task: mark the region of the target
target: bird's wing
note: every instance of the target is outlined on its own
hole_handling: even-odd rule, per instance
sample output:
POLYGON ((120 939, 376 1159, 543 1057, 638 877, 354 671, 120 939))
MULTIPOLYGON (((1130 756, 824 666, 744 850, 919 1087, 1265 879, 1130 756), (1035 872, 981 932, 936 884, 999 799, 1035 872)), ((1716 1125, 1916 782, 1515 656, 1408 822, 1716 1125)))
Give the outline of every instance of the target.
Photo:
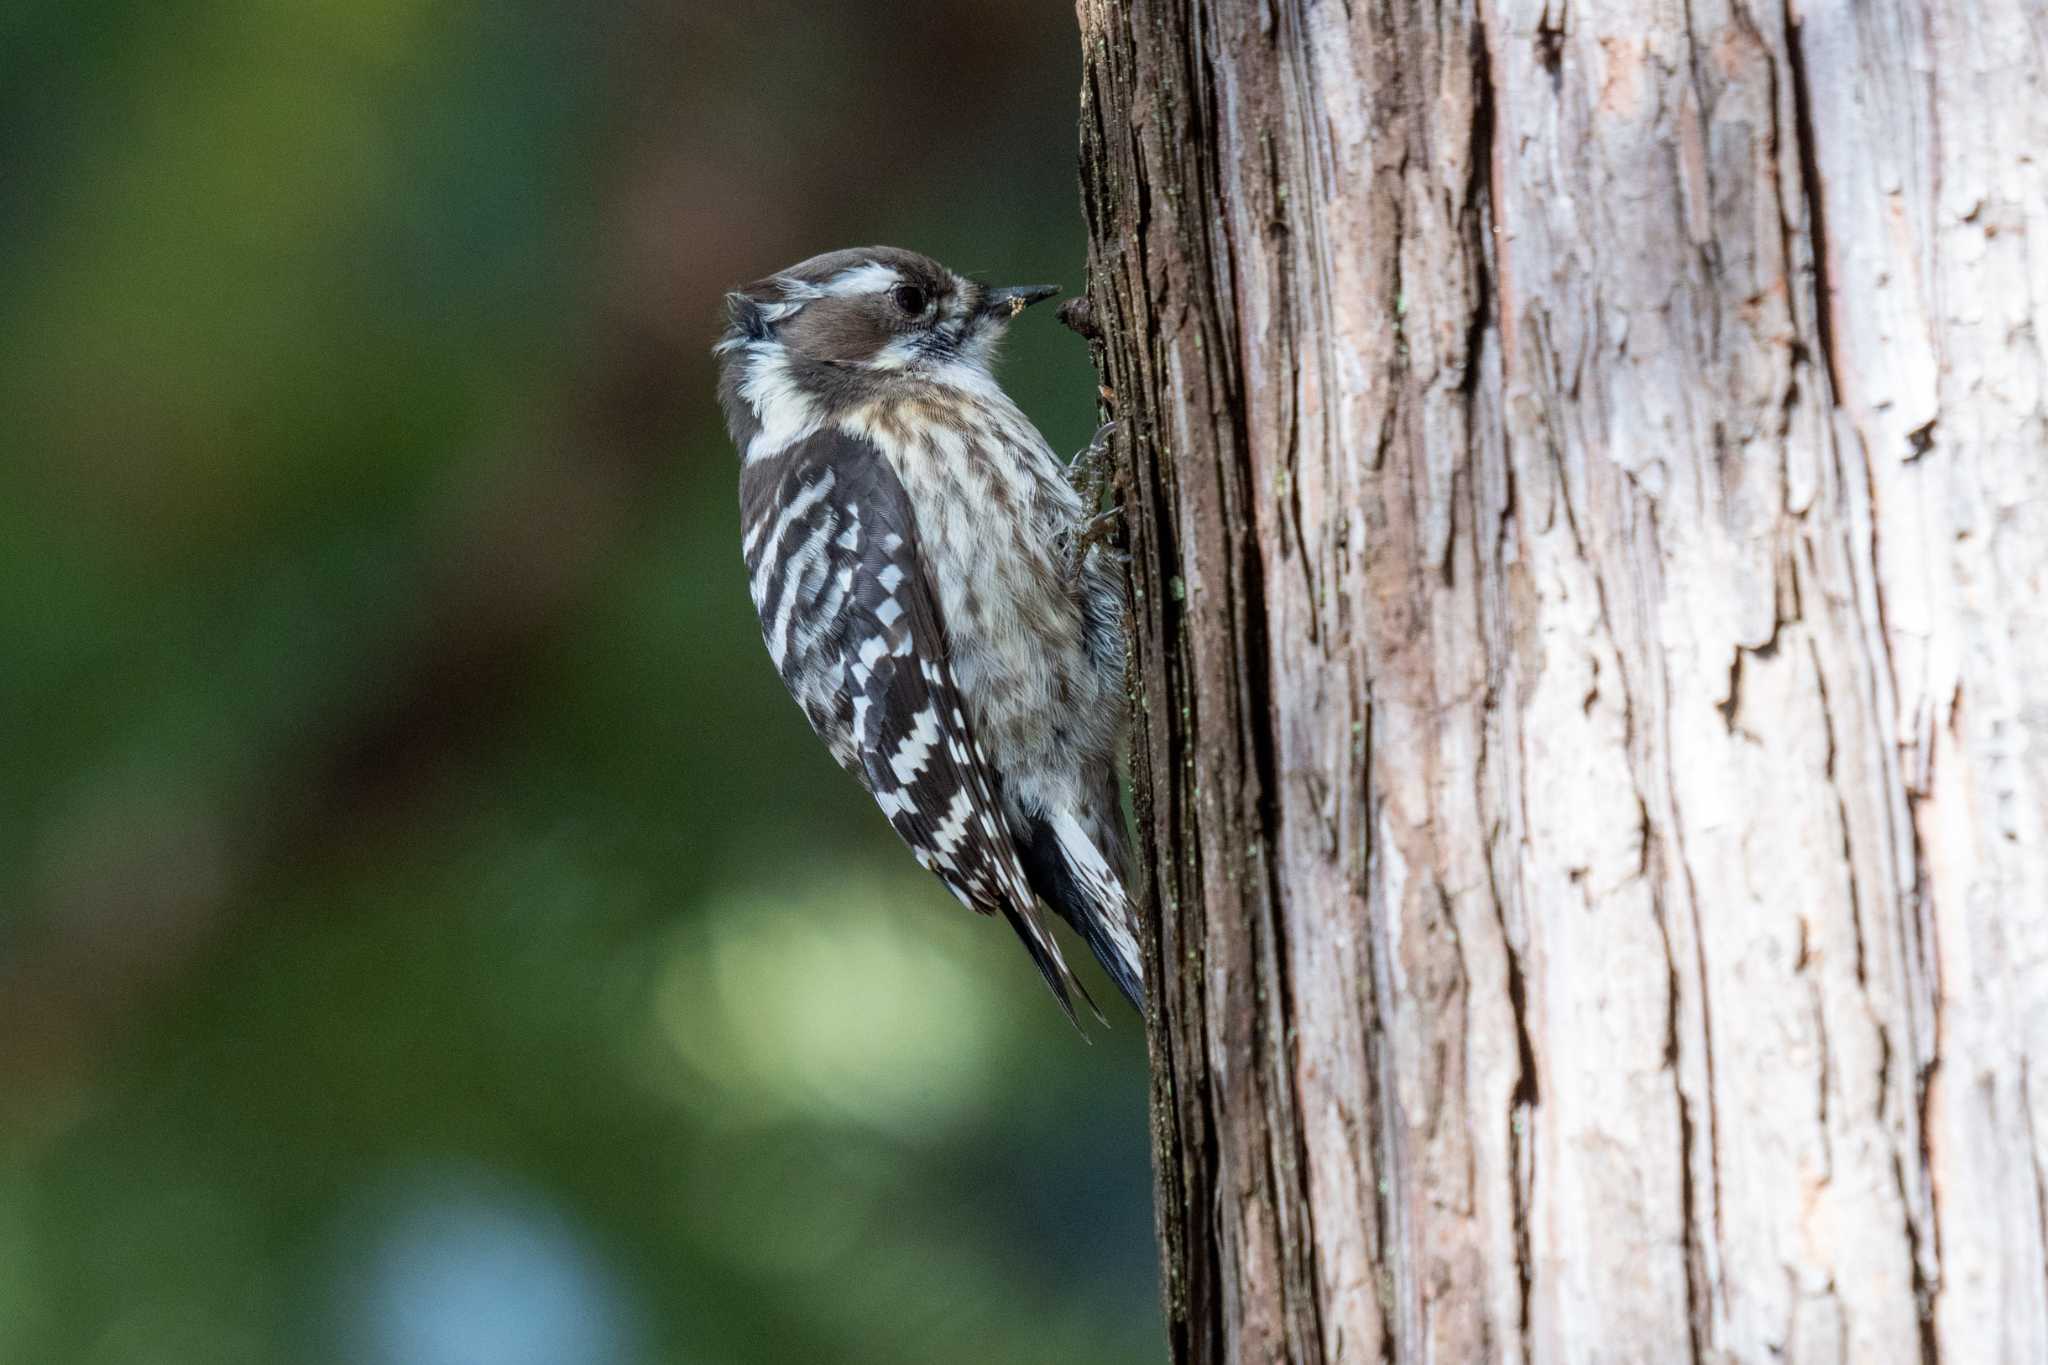
POLYGON ((999 781, 976 740, 950 666, 946 629, 926 570, 910 500, 879 448, 863 437, 825 429, 742 473, 746 552, 765 640, 783 679, 841 762, 857 775, 918 860, 972 910, 1007 918, 1070 1018, 1072 990, 1086 998, 1039 912, 999 800, 999 781))

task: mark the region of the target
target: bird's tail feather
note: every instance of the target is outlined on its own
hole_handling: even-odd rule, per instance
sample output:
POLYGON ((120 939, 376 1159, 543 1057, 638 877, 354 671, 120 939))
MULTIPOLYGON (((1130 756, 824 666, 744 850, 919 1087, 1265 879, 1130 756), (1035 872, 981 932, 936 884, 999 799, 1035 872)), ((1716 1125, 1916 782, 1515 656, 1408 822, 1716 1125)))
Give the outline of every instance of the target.
POLYGON ((1098 1021, 1104 1020, 1099 1007, 1067 965, 1050 931, 1033 908, 1004 905, 1003 913, 1017 934, 1070 1022, 1080 1028, 1071 997, 1076 993, 1098 1021))
POLYGON ((1034 852, 1054 856, 1025 859, 1036 889, 1082 936, 1119 990, 1142 1012, 1144 996, 1143 969, 1137 946, 1135 915, 1122 881, 1079 819, 1069 810, 1052 815, 1041 828, 1050 838, 1052 849, 1044 849, 1045 839, 1034 840, 1034 852))

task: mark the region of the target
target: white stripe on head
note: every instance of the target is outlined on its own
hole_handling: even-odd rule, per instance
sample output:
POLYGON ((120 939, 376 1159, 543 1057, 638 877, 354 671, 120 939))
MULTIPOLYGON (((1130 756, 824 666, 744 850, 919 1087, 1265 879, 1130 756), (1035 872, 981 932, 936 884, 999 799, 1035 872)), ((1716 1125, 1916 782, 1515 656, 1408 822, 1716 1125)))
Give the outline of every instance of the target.
POLYGON ((878 263, 871 262, 839 272, 818 287, 819 296, 843 297, 882 292, 902 282, 902 275, 894 268, 878 263))
POLYGON ((867 368, 879 370, 899 370, 908 368, 925 359, 926 355, 917 337, 905 336, 892 340, 876 352, 866 363, 867 368))

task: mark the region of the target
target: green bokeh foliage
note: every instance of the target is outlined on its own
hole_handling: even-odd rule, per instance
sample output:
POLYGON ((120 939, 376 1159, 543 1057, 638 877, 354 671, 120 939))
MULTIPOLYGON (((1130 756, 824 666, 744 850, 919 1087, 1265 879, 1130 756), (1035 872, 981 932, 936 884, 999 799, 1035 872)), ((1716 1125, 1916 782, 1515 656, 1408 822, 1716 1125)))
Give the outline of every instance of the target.
MULTIPOLYGON (((0 1361, 190 1363, 558 1359, 598 1361, 1133 1361, 1158 1354, 1138 1021, 1118 1005, 1090 1047, 1070 1032, 1003 928, 960 913, 811 739, 761 652, 737 559, 732 458, 709 396, 719 292, 812 251, 874 239, 916 246, 997 280, 1081 282, 1071 129, 1079 59, 1063 8, 950 4, 645 8, 423 3, 29 3, 0 22, 0 804, 0 1361)), ((1077 448, 1094 423, 1093 378, 1079 341, 1036 314, 1019 325, 1005 377, 1059 447, 1077 448)))

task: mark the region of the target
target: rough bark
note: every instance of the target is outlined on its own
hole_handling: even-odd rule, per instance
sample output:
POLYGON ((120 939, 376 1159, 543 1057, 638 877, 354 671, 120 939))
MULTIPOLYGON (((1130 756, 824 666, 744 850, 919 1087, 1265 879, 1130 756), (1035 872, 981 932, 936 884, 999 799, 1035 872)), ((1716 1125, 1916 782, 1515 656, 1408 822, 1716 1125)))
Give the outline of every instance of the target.
POLYGON ((1091 298, 1126 469, 1136 598, 1137 792, 1153 902, 1155 1137, 1172 1353, 1180 1361, 2048 1361, 2048 993, 2048 2, 1462 0, 1079 0, 1091 298))

